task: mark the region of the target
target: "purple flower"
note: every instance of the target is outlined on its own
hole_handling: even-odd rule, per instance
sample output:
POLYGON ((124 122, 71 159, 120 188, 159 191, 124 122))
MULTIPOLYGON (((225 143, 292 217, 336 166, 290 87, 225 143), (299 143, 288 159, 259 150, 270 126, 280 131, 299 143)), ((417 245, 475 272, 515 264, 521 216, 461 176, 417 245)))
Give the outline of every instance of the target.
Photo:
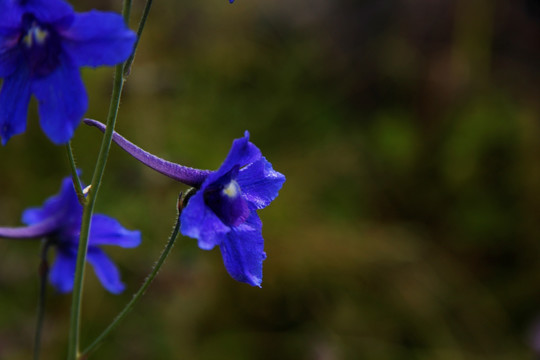
MULTIPOLYGON (((200 248, 208 251, 218 245, 221 251, 226 269, 235 280, 247 283, 253 286, 260 286, 262 279, 262 264, 266 257, 262 232, 262 223, 256 211, 269 205, 277 196, 285 180, 285 176, 273 170, 272 166, 262 155, 259 149, 249 141, 249 135, 247 131, 243 138, 234 140, 231 150, 220 168, 216 171, 194 169, 166 161, 146 152, 115 133, 113 139, 117 144, 141 162, 159 172, 198 189, 181 213, 181 234, 197 239, 200 248)), ((97 127, 103 131, 104 125, 94 120, 84 119, 85 124, 97 127)))
POLYGON ((130 56, 136 37, 135 33, 128 29, 122 17, 118 14, 93 10, 85 13, 75 13, 70 5, 61 0, 0 0, 0 77, 4 79, 0 95, 0 134, 3 146, 12 136, 25 132, 28 103, 32 94, 38 99, 41 128, 56 145, 69 141, 88 107, 88 99, 80 74, 79 66, 111 66, 122 62, 130 56))
MULTIPOLYGON (((63 293, 70 292, 73 287, 77 256, 82 213, 82 209, 73 186, 72 180, 69 176, 63 180, 61 189, 59 194, 47 199, 41 208, 31 208, 24 211, 21 220, 29 227, 13 228, 0 228, 0 237, 21 239, 46 237, 56 247, 56 258, 49 275, 49 280, 56 289, 63 293)), ((124 228, 118 221, 105 215, 95 214, 92 219, 87 258, 99 280, 108 291, 115 294, 122 292, 125 287, 120 278, 119 270, 99 246, 104 245, 114 245, 129 248, 138 246, 141 241, 141 235, 139 231, 131 231, 124 228)))

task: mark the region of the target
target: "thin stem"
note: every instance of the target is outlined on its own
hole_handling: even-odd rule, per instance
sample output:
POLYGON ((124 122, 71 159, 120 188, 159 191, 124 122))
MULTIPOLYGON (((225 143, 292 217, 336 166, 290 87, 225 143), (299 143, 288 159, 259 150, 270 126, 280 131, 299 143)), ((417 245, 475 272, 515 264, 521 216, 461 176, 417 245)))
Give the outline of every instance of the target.
POLYGON ((84 206, 86 203, 86 199, 84 195, 83 189, 78 173, 76 166, 76 162, 73 153, 72 145, 70 140, 66 146, 72 177, 75 190, 80 204, 84 206))
MULTIPOLYGON (((83 212, 81 223, 79 245, 78 250, 72 300, 68 341, 68 360, 76 360, 79 355, 80 325, 82 293, 83 289, 83 283, 86 261, 91 220, 94 210, 95 204, 105 169, 112 141, 112 137, 118 113, 119 105, 125 79, 123 75, 126 62, 116 66, 111 99, 107 121, 107 128, 101 144, 100 150, 93 175, 91 186, 83 212)), ((131 7, 131 0, 124 0, 123 11, 124 20, 128 20, 131 7)))
POLYGON ((36 329, 34 341, 34 360, 39 360, 40 354, 42 333, 44 316, 45 312, 46 292, 47 285, 46 284, 47 279, 49 270, 49 266, 47 258, 48 250, 51 244, 51 243, 47 238, 43 243, 40 256, 41 260, 39 268, 40 281, 39 288, 39 295, 37 313, 36 329))
POLYGON ((118 112, 119 104, 124 82, 123 75, 123 65, 117 65, 116 68, 112 95, 107 122, 107 129, 103 138, 92 181, 92 185, 87 198, 87 203, 84 207, 81 225, 74 284, 72 299, 69 337, 68 342, 68 360, 76 360, 78 356, 78 349, 80 330, 80 325, 81 305, 85 265, 88 245, 90 225, 98 193, 105 169, 112 140, 112 136, 118 112))
POLYGON ((123 3, 123 8, 122 12, 124 20, 126 24, 129 24, 130 15, 131 15, 132 0, 125 0, 123 3))
POLYGON ((142 285, 132 298, 120 312, 107 328, 80 354, 88 356, 87 355, 96 348, 111 331, 115 329, 123 318, 129 313, 145 292, 157 274, 174 245, 176 239, 180 228, 180 217, 178 216, 173 230, 165 247, 150 273, 147 277, 142 285))
POLYGON ((124 77, 129 76, 131 69, 132 64, 134 60, 135 55, 141 36, 146 23, 147 18, 149 14, 153 1, 154 0, 147 0, 143 13, 140 20, 137 32, 137 36, 132 53, 126 62, 126 65, 124 71, 124 77))

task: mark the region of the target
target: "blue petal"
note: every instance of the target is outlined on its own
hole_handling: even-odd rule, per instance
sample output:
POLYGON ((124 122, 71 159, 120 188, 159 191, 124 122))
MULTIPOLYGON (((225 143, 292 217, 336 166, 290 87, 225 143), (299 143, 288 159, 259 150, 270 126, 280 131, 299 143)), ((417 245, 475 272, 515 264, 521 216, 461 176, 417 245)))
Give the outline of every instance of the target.
POLYGON ((0 77, 6 77, 10 75, 15 72, 21 60, 20 56, 21 54, 20 48, 17 46, 20 35, 18 29, 13 29, 5 28, 0 25, 0 77))
POLYGON ((21 55, 19 47, 2 48, 2 39, 0 38, 0 77, 5 77, 9 76, 15 72, 21 60, 20 55, 21 55))
POLYGON ((110 217, 100 214, 95 214, 92 218, 89 243, 92 245, 114 245, 129 248, 138 246, 141 242, 141 235, 140 231, 133 231, 125 229, 118 221, 110 217))
POLYGON ((251 218, 246 221, 247 226, 251 225, 251 229, 242 229, 236 228, 227 234, 227 238, 221 243, 220 248, 225 266, 232 278, 238 281, 247 283, 253 286, 260 286, 262 279, 262 264, 266 257, 264 250, 264 242, 261 230, 262 224, 254 211, 251 218))
POLYGON ((17 0, 0 0, 0 34, 6 29, 14 29, 20 27, 22 15, 24 10, 18 5, 17 0))
POLYGON ((88 98, 78 68, 68 60, 64 59, 60 65, 50 75, 32 80, 32 91, 38 100, 39 106, 40 123, 43 130, 52 141, 57 144, 62 144, 68 142, 72 137, 76 127, 80 122, 88 107, 88 98))
POLYGON ((49 279, 51 283, 59 292, 64 293, 70 292, 73 288, 74 279, 76 267, 76 249, 59 249, 57 252, 55 261, 49 273, 49 279))
POLYGON ((273 170, 272 166, 263 156, 261 159, 240 170, 237 180, 242 190, 243 196, 246 200, 252 204, 258 209, 262 209, 271 203, 277 196, 280 189, 285 181, 285 176, 282 174, 273 170))
POLYGON ((21 65, 9 76, 5 78, 0 93, 0 135, 2 138, 2 143, 4 146, 12 136, 24 132, 26 128, 27 111, 31 93, 30 88, 29 75, 25 66, 21 65))
POLYGON ((107 256, 102 250, 93 246, 88 248, 88 253, 87 260, 92 265, 96 275, 104 287, 110 292, 116 294, 121 293, 125 288, 125 287, 120 278, 120 274, 116 266, 107 256))
POLYGON ((60 0, 26 0, 22 6, 25 12, 31 13, 39 20, 44 23, 53 23, 64 18, 73 16, 75 13, 71 6, 67 2, 60 0))
POLYGON ((229 153, 220 168, 214 173, 209 176, 206 183, 211 183, 231 170, 236 165, 242 167, 258 160, 261 156, 261 152, 253 143, 249 142, 249 134, 246 130, 244 138, 235 139, 229 153))
POLYGON ((183 235, 198 239, 198 245, 201 249, 208 250, 221 243, 226 233, 230 231, 230 227, 224 224, 215 214, 212 210, 207 207, 204 201, 202 190, 199 190, 196 194, 191 197, 187 205, 183 210, 181 214, 181 232, 183 235))
POLYGON ((64 222, 69 221, 70 218, 79 218, 82 213, 82 207, 79 203, 74 189, 71 177, 65 177, 62 182, 60 193, 47 199, 41 208, 31 208, 24 211, 22 217, 22 222, 27 225, 36 224, 54 217, 63 218, 64 222))
POLYGON ((74 20, 70 27, 61 31, 64 49, 78 66, 90 66, 115 65, 124 61, 131 55, 136 38, 136 34, 126 26, 122 16, 116 13, 102 12, 93 10, 86 13, 76 15, 74 20))

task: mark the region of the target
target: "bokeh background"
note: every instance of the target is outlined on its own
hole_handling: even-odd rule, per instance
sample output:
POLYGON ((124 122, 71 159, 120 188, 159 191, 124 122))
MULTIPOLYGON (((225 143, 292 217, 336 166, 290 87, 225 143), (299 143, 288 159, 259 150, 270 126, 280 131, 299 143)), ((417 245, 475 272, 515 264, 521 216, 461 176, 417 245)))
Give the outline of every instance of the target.
MULTIPOLYGON (((141 302, 91 359, 383 359, 534 359, 531 343, 540 314, 540 2, 536 0, 271 0, 238 0, 232 6, 225 0, 186 1, 156 0, 122 102, 117 129, 130 140, 167 159, 195 167, 217 169, 233 141, 249 129, 252 140, 287 180, 277 200, 261 213, 267 254, 262 290, 233 281, 226 273, 218 250, 200 251, 193 239, 180 238, 169 259, 141 302)), ((118 297, 105 292, 90 269, 85 288, 82 341, 87 345, 129 300, 157 258, 174 224, 176 196, 185 187, 144 167, 113 145, 97 209, 117 218, 127 227, 141 229, 145 240, 138 249, 107 249, 120 268, 128 290, 118 297)), ((15 226, 24 208, 37 205, 59 190, 60 179, 70 172, 63 147, 53 146, 39 129, 35 102, 31 104, 27 134, 15 137, 0 152, 0 224, 15 226)), ((30 359, 37 298, 38 241, 0 241, 0 359, 30 359)), ((43 344, 43 359, 65 358, 70 298, 49 287, 43 344)), ((113 69, 83 70, 90 98, 89 117, 105 120, 113 69)), ((102 135, 94 129, 80 126, 72 143, 85 181, 89 183, 102 135)), ((76 0, 73 5, 81 12, 93 8, 120 11, 120 2, 76 0)), ((135 0, 131 25, 135 29, 143 2, 135 0)))

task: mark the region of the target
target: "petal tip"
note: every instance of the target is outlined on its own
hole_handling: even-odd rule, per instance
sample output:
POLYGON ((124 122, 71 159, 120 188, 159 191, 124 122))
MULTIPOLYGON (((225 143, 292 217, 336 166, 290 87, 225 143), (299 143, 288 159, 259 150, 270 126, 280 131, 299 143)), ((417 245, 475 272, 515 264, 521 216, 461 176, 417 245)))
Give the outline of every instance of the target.
POLYGON ((251 274, 246 274, 247 276, 246 283, 247 283, 252 286, 260 288, 262 288, 262 278, 257 277, 251 274))

